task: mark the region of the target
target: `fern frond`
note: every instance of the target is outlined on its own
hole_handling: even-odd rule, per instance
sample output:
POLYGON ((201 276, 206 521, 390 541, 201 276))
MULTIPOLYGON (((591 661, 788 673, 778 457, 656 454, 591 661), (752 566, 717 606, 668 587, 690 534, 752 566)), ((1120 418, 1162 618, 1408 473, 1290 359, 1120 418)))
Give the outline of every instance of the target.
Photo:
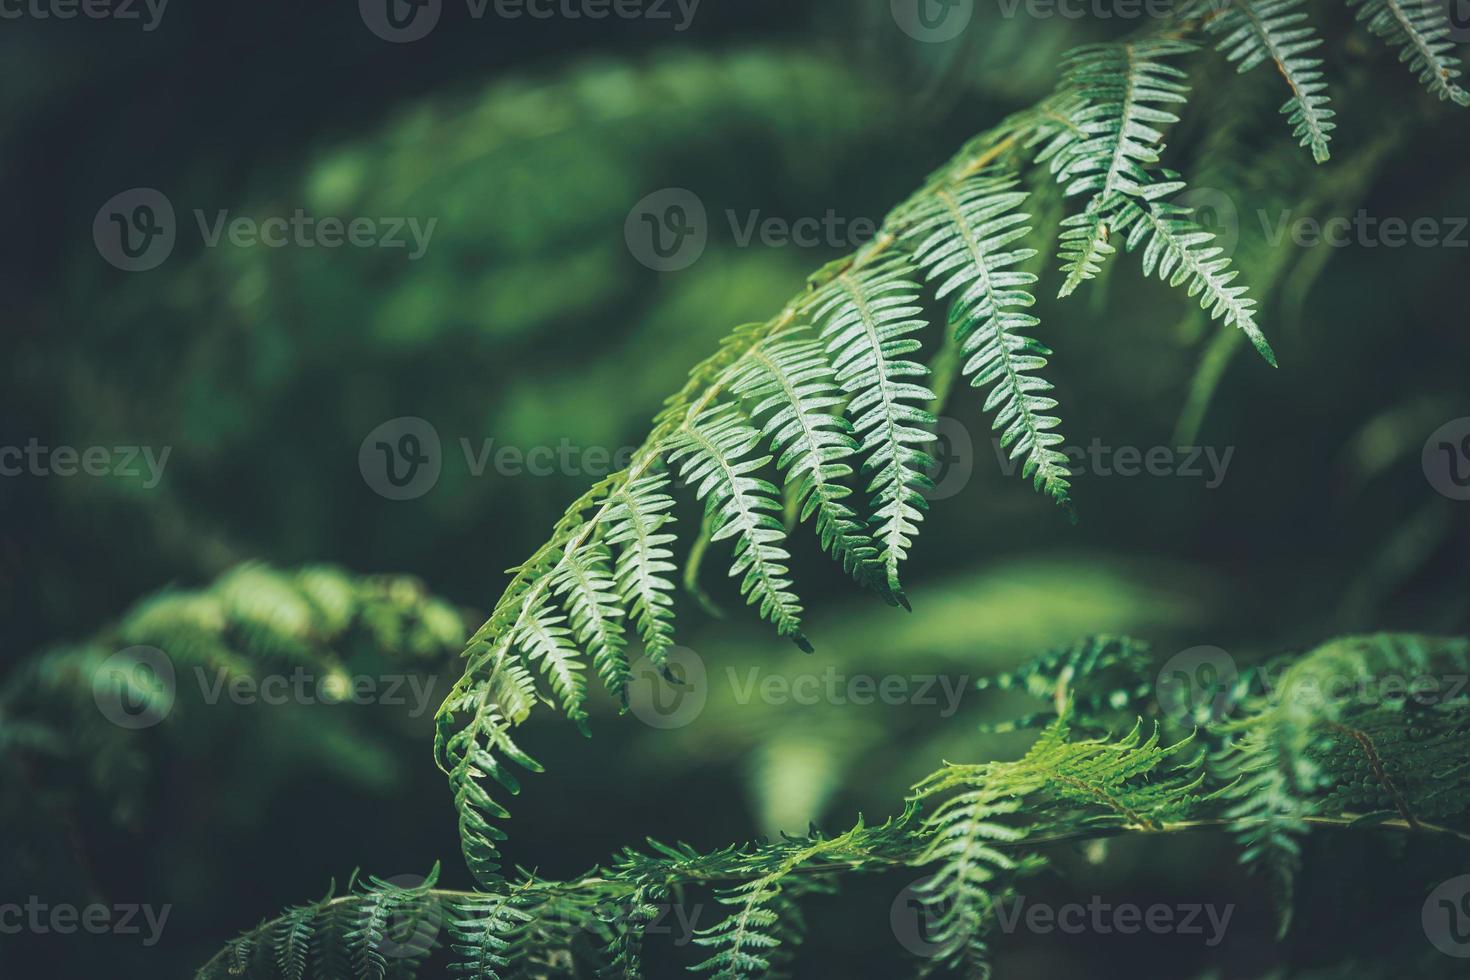
POLYGON ((675 519, 668 513, 675 501, 665 492, 669 482, 665 475, 653 475, 622 486, 612 499, 607 518, 610 527, 606 540, 607 544, 618 548, 615 577, 618 588, 643 640, 645 654, 654 665, 663 666, 673 645, 673 601, 674 583, 666 576, 677 570, 669 547, 676 537, 662 529, 675 519))
POLYGON ((523 888, 496 894, 485 894, 452 904, 452 917, 449 923, 451 960, 448 970, 469 980, 501 980, 502 970, 511 965, 512 934, 533 917, 518 905, 518 901, 524 893, 523 888))
POLYGON ((539 663, 550 684, 551 689, 560 700, 567 716, 585 731, 587 718, 585 707, 586 695, 585 665, 580 660, 578 648, 571 643, 573 631, 566 626, 567 618, 556 610, 543 592, 541 598, 528 609, 525 625, 511 638, 512 645, 523 652, 530 663, 539 663))
POLYGON ((1145 275, 1155 275, 1175 287, 1184 286, 1191 297, 1198 296, 1201 309, 1208 310, 1212 318, 1237 327, 1244 332, 1264 359, 1274 367, 1277 363, 1274 353, 1254 320, 1255 300, 1247 295, 1247 286, 1231 284, 1239 276, 1219 247, 1211 244, 1216 236, 1203 230, 1190 219, 1188 210, 1158 200, 1142 205, 1129 201, 1121 205, 1114 226, 1115 231, 1126 232, 1125 246, 1130 253, 1143 246, 1142 264, 1145 275))
POLYGON ((1029 215, 1017 210, 1026 197, 1014 180, 980 175, 952 191, 941 190, 915 213, 916 258, 942 299, 956 292, 956 331, 967 359, 961 370, 975 388, 990 388, 984 408, 996 412, 994 427, 1001 432, 1001 445, 1014 458, 1025 456, 1021 476, 1032 480, 1034 487, 1065 507, 1069 506, 1069 472, 1065 455, 1054 448, 1065 440, 1056 429, 1061 420, 1046 413, 1058 406, 1056 400, 1044 394, 1053 386, 1035 373, 1045 367, 1051 350, 1022 332, 1040 323, 1036 317, 1020 311, 1036 303, 1028 288, 1038 277, 1012 268, 1037 254, 1033 248, 1006 248, 1030 233, 1029 215))
POLYGON ((1322 39, 1310 25, 1307 13, 1300 9, 1306 0, 1231 0, 1223 7, 1215 0, 1203 0, 1200 6, 1219 11, 1218 15, 1204 21, 1206 30, 1212 35, 1223 36, 1216 47, 1243 74, 1267 61, 1271 62, 1293 93, 1281 108, 1301 146, 1309 147, 1315 161, 1321 164, 1330 158, 1328 146, 1335 125, 1320 67, 1322 60, 1306 54, 1322 45, 1322 39))
POLYGON ((1147 170, 1159 161, 1164 127, 1179 121, 1167 107, 1186 103, 1185 73, 1161 60, 1195 51, 1192 43, 1169 39, 1147 39, 1135 42, 1087 45, 1070 52, 1065 63, 1065 84, 1087 102, 1072 118, 1081 134, 1054 152, 1054 171, 1067 196, 1090 194, 1088 210, 1110 207, 1121 195, 1147 200, 1156 192, 1147 170))
POLYGON ((1458 60, 1453 55, 1454 45, 1449 38, 1450 30, 1447 7, 1429 0, 1348 0, 1349 5, 1357 8, 1357 18, 1398 53, 1399 60, 1407 64, 1427 90, 1442 101, 1449 100, 1461 106, 1470 106, 1470 94, 1453 81, 1462 75, 1458 60))
POLYGON ((521 750, 510 737, 511 727, 525 717, 535 696, 534 682, 525 668, 502 648, 486 685, 441 708, 436 734, 436 756, 449 777, 459 821, 462 851, 475 879, 487 888, 501 881, 498 843, 507 836, 490 821, 509 817, 508 811, 493 799, 481 780, 488 777, 514 796, 520 789, 518 780, 502 761, 502 757, 531 772, 543 772, 541 765, 521 750), (471 714, 469 722, 455 732, 456 710, 471 714))
POLYGON ((870 476, 867 489, 872 495, 874 535, 888 591, 903 602, 898 567, 906 556, 927 504, 921 492, 933 486, 925 471, 935 463, 920 447, 929 444, 935 419, 924 407, 935 396, 924 384, 905 379, 924 379, 929 373, 921 363, 903 358, 921 347, 912 335, 924 326, 918 288, 909 278, 909 262, 899 259, 859 273, 842 273, 812 299, 812 315, 835 369, 838 383, 851 398, 845 409, 865 455, 862 471, 870 476))
POLYGON ((1060 244, 1061 270, 1066 276, 1057 298, 1064 298, 1070 295, 1085 281, 1094 279, 1102 270, 1102 263, 1117 250, 1111 242, 1111 235, 1106 215, 1100 211, 1092 210, 1069 216, 1061 221, 1060 244))
POLYGON ((762 431, 777 456, 777 467, 786 473, 789 507, 795 509, 798 521, 804 522, 814 515, 820 544, 856 581, 882 590, 884 586, 877 559, 878 549, 855 511, 844 501, 853 491, 841 481, 853 474, 852 460, 859 448, 848 419, 831 411, 846 401, 820 345, 816 341, 781 337, 757 346, 735 368, 730 381, 732 391, 752 402, 751 417, 762 422, 762 431))
POLYGON ((739 590, 779 632, 810 652, 811 646, 800 630, 801 607, 791 588, 787 565, 789 554, 783 546, 786 534, 776 515, 782 511, 776 487, 754 474, 771 461, 770 456, 751 458, 760 441, 760 435, 732 404, 714 408, 694 420, 669 448, 668 461, 679 466, 682 478, 695 487, 716 525, 711 542, 734 538, 731 576, 743 576, 739 590))
POLYGON ((554 588, 565 604, 578 645, 590 653, 594 667, 606 688, 626 704, 626 689, 630 677, 623 620, 626 614, 618 601, 617 585, 613 572, 613 560, 608 548, 599 542, 591 542, 568 555, 554 588))

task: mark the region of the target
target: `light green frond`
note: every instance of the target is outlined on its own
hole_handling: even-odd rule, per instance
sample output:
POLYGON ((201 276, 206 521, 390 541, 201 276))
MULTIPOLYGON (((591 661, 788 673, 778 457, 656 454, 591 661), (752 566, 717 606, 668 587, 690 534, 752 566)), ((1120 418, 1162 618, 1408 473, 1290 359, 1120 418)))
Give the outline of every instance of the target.
POLYGON ((716 527, 711 536, 712 543, 733 538, 732 576, 741 576, 740 591, 779 632, 809 651, 810 644, 800 630, 801 607, 791 587, 788 571, 789 554, 784 546, 786 533, 777 516, 782 510, 777 488, 756 474, 772 460, 769 456, 751 458, 760 443, 760 435, 732 404, 712 409, 698 418, 675 440, 668 453, 669 462, 678 464, 682 478, 696 489, 697 496, 704 501, 716 527))
POLYGON ((927 505, 921 492, 933 486, 925 471, 935 463, 921 447, 930 443, 934 417, 924 408, 935 396, 920 382, 929 375, 922 363, 904 358, 920 349, 920 342, 912 336, 924 326, 918 287, 911 281, 908 261, 898 259, 862 273, 838 275, 813 301, 812 310, 841 387, 850 397, 846 409, 865 456, 862 469, 869 477, 868 490, 872 496, 874 534, 889 591, 897 597, 903 595, 897 568, 906 556, 927 505))
POLYGON ((1058 402, 1047 394, 1053 386, 1039 375, 1052 351, 1024 332, 1041 321, 1024 311, 1036 302, 1029 288, 1038 277, 1014 268, 1036 254, 1034 249, 1008 247, 1030 234, 1029 216, 1018 209, 1027 196, 1012 179, 981 175, 952 191, 939 191, 931 202, 917 209, 914 237, 919 241, 915 254, 941 299, 954 295, 956 328, 966 360, 961 370, 975 388, 989 389, 984 408, 995 412, 994 427, 1001 433, 1000 444, 1014 458, 1024 458, 1021 476, 1032 480, 1034 487, 1065 507, 1069 505, 1070 474, 1065 456, 1056 448, 1065 438, 1055 430, 1061 420, 1048 414, 1058 402))

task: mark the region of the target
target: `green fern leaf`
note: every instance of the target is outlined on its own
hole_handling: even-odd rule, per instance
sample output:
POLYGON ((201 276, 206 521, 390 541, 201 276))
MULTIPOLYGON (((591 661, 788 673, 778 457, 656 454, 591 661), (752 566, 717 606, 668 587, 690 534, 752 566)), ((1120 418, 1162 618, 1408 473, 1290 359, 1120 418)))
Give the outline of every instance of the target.
POLYGON ((842 481, 854 472, 851 463, 859 448, 847 418, 831 412, 846 400, 818 342, 781 337, 756 347, 737 365, 731 379, 731 390, 751 402, 751 418, 764 421, 761 429, 777 456, 777 467, 787 475, 788 508, 796 510, 797 520, 803 522, 815 515, 820 544, 859 582, 883 590, 884 584, 877 558, 878 550, 854 510, 844 501, 853 492, 842 481))
POLYGON ((789 554, 783 546, 786 534, 776 515, 782 510, 775 486, 753 474, 770 462, 770 457, 750 458, 760 441, 760 435, 731 404, 709 410, 691 423, 672 444, 667 455, 671 463, 679 464, 681 475, 696 491, 718 528, 711 534, 711 542, 734 538, 732 576, 743 576, 739 590, 779 632, 810 652, 811 646, 800 630, 801 608, 787 577, 789 554))
POLYGON ((1308 14, 1300 9, 1306 0, 1230 0, 1229 6, 1219 7, 1218 0, 1202 0, 1201 7, 1221 11, 1217 16, 1205 20, 1206 31, 1223 36, 1217 47, 1243 74, 1267 61, 1272 62, 1293 93, 1282 108, 1301 146, 1309 147, 1316 163, 1325 162, 1330 156, 1328 145, 1335 125, 1320 67, 1322 60, 1305 56, 1321 45, 1322 40, 1308 23, 1308 14))
POLYGON ((1031 232, 1028 215, 1017 210, 1026 197, 1010 179, 977 176, 953 191, 942 190, 918 210, 914 234, 920 241, 915 254, 941 299, 956 293, 956 331, 967 359, 961 370, 975 388, 991 388, 984 409, 996 412, 994 427, 1001 432, 1001 445, 1014 458, 1025 457, 1021 475, 1032 480, 1034 487, 1065 507, 1069 505, 1069 471, 1065 456, 1055 448, 1065 440, 1055 429, 1061 420, 1048 414, 1058 403, 1046 394, 1053 386, 1034 373, 1045 367, 1051 350, 1022 332, 1040 323, 1036 317, 1019 311, 1036 303, 1027 287, 1037 281, 1036 275, 1012 268, 1036 255, 1034 248, 1005 249, 1031 232))
POLYGON ((920 447, 930 444, 934 417, 922 407, 935 398, 927 386, 904 379, 924 379, 929 373, 923 365, 903 357, 920 349, 919 341, 909 336, 923 327, 918 287, 908 279, 909 263, 903 258, 862 272, 841 274, 818 292, 811 308, 841 386, 850 397, 846 410, 865 456, 862 471, 870 476, 868 489, 872 496, 874 534, 889 593, 903 602, 898 567, 906 556, 927 504, 921 492, 934 486, 925 471, 935 463, 920 447))
POLYGON ((675 587, 667 575, 677 570, 670 547, 676 536, 662 530, 674 518, 666 512, 674 507, 674 500, 665 491, 668 485, 667 476, 653 475, 627 484, 617 491, 607 517, 610 527, 605 543, 619 548, 614 579, 643 640, 645 654, 654 665, 664 667, 673 644, 673 594, 675 587))
MULTIPOLYGON (((1130 253, 1143 246, 1142 264, 1145 275, 1156 275, 1173 286, 1184 286, 1190 296, 1198 296, 1201 308, 1209 311, 1212 318, 1237 327, 1247 335, 1263 358, 1274 367, 1277 363, 1274 353, 1254 320, 1255 300, 1246 295, 1248 287, 1230 284, 1239 276, 1219 247, 1210 244, 1216 236, 1203 230, 1189 218, 1190 211, 1158 200, 1142 205, 1126 200, 1120 207, 1114 226, 1115 231, 1126 232, 1125 246, 1130 253)), ((1179 184, 1161 184, 1176 190, 1179 184)))
POLYGON ((1406 63, 1427 89, 1441 100, 1450 100, 1461 106, 1470 106, 1470 94, 1453 81, 1462 74, 1458 61, 1453 55, 1454 45, 1449 38, 1450 29, 1447 7, 1431 0, 1348 0, 1350 6, 1358 7, 1357 18, 1367 24, 1368 29, 1398 51, 1399 60, 1406 63))
POLYGON ((1194 51, 1191 43, 1166 39, 1150 39, 1132 43, 1087 45, 1068 53, 1064 81, 1088 103, 1073 118, 1081 133, 1062 150, 1054 168, 1067 196, 1090 194, 1089 210, 1110 206, 1120 195, 1147 199, 1151 183, 1147 169, 1158 161, 1165 126, 1178 122, 1178 116, 1164 107, 1186 103, 1185 72, 1158 60, 1194 51))

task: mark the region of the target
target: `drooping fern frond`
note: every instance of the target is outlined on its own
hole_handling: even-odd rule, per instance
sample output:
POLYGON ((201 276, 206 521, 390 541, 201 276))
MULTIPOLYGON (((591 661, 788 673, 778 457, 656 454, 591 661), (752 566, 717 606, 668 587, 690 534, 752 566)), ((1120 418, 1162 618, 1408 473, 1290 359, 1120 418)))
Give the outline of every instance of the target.
MULTIPOLYGON (((1212 243, 1216 237, 1191 221, 1188 210, 1157 200, 1142 204, 1127 201, 1120 206, 1113 228, 1120 233, 1126 232, 1125 247, 1130 253, 1143 246, 1142 265, 1145 275, 1155 275, 1172 286, 1184 286, 1191 297, 1198 296, 1200 308, 1208 310, 1212 318, 1237 327, 1246 334, 1263 358, 1274 367, 1277 363, 1275 355, 1255 321, 1255 300, 1249 296, 1247 286, 1233 284, 1238 274, 1220 248, 1212 243)), ((1168 184, 1169 188, 1177 190, 1178 184, 1168 184)))
POLYGON ((1109 209, 1120 196, 1149 200, 1158 193, 1147 171, 1158 162, 1165 126, 1178 122, 1178 116, 1167 107, 1183 105, 1187 100, 1184 72, 1162 60, 1195 51, 1195 45, 1181 40, 1157 38, 1128 43, 1090 45, 1076 49, 1066 58, 1064 84, 1086 100, 1072 120, 1081 133, 1060 150, 1053 163, 1053 169, 1067 196, 1089 194, 1088 211, 1109 209))
POLYGON ((731 405, 715 408, 696 419, 670 448, 669 462, 680 465, 681 476, 692 485, 712 516, 712 542, 734 538, 731 576, 743 576, 739 590, 782 635, 792 639, 805 650, 812 649, 800 628, 801 607, 791 589, 787 565, 789 554, 783 546, 786 534, 776 515, 782 511, 776 487, 754 474, 771 461, 770 456, 751 458, 760 441, 760 433, 731 405))
POLYGON ((665 492, 668 485, 667 477, 655 475, 623 485, 614 496, 608 515, 609 527, 607 545, 619 547, 615 578, 620 591, 643 640, 645 655, 658 666, 664 663, 673 644, 673 582, 665 576, 676 571, 670 546, 676 537, 663 528, 674 520, 668 512, 674 507, 674 500, 665 492))
POLYGON ((599 677, 607 688, 618 695, 625 704, 627 685, 630 677, 624 621, 625 613, 620 603, 611 555, 607 547, 599 542, 592 542, 567 559, 555 592, 564 600, 577 643, 590 654, 599 677))
POLYGON ((830 412, 845 401, 833 370, 816 340, 775 339, 753 350, 732 375, 731 390, 752 402, 751 417, 764 420, 762 430, 778 457, 777 467, 788 474, 790 503, 803 523, 814 515, 820 543, 857 581, 882 589, 877 547, 858 515, 845 501, 853 492, 843 481, 854 473, 851 462, 860 448, 852 435, 852 424, 842 415, 830 412))
POLYGON ((940 191, 915 210, 916 257, 931 281, 938 282, 937 296, 942 299, 956 293, 954 321, 966 360, 961 370, 974 387, 991 389, 984 407, 996 412, 994 427, 1002 432, 1000 444, 1014 458, 1025 457, 1021 476, 1064 507, 1070 506, 1068 470, 1065 456, 1054 447, 1064 442, 1056 416, 1047 415, 1058 403, 1046 394, 1054 386, 1035 373, 1045 367, 1052 350, 1022 332, 1039 324, 1039 319, 1022 311, 1036 303, 1028 288, 1038 277, 1013 268, 1036 254, 1033 248, 1005 248, 1030 234, 1029 215, 1017 210, 1026 197, 1013 180, 980 175, 953 191, 940 191))
POLYGON ((923 379, 929 374, 922 364, 904 358, 921 347, 912 335, 924 326, 918 288, 912 281, 907 260, 887 262, 860 274, 843 273, 814 298, 811 313, 836 371, 838 383, 850 398, 845 408, 864 455, 862 472, 870 477, 867 488, 872 496, 874 537, 888 592, 903 601, 898 569, 907 554, 927 504, 921 492, 933 486, 925 471, 935 463, 922 447, 933 441, 929 431, 936 419, 923 407, 935 398, 932 391, 911 379, 923 379))
POLYGON ((1064 198, 1083 199, 1080 213, 1061 220, 1062 296, 1103 272, 1114 251, 1140 252, 1144 272, 1192 295, 1214 319, 1244 332, 1270 364, 1276 361, 1256 319, 1256 304, 1218 243, 1182 208, 1165 202, 1185 184, 1163 166, 1164 138, 1191 95, 1180 63, 1208 33, 1241 68, 1279 59, 1297 102, 1287 112, 1314 150, 1325 148, 1332 120, 1318 85, 1315 38, 1288 0, 1241 0, 1235 11, 1151 24, 1130 41, 1082 47, 1070 56, 1056 94, 977 135, 890 213, 869 243, 819 269, 770 320, 736 328, 666 402, 626 468, 600 481, 570 504, 547 542, 519 566, 466 653, 466 668, 437 717, 439 761, 452 780, 478 870, 495 867, 487 823, 503 811, 464 785, 484 776, 495 746, 539 703, 557 703, 578 722, 583 712, 585 663, 621 699, 635 632, 650 663, 668 672, 680 562, 674 557, 672 468, 693 479, 706 511, 684 572, 687 590, 709 609, 696 572, 716 539, 730 541, 741 592, 781 634, 802 643, 801 603, 785 540, 810 522, 823 548, 853 579, 906 606, 899 573, 923 521, 936 405, 958 375, 985 389, 1003 441, 1041 493, 1065 502, 1071 494, 1050 380, 1039 376, 1052 352, 1031 337, 1035 245, 1017 186, 1044 187, 1045 199, 1029 198, 1038 213, 1061 212, 1064 198), (486 689, 513 661, 534 668, 516 697, 525 709, 506 710, 486 689), (937 353, 920 351, 928 323, 954 326, 937 353), (933 311, 921 278, 953 304, 933 311), (1244 35, 1228 17, 1247 17, 1244 35))
POLYGON ((1060 270, 1066 275, 1057 297, 1064 298, 1070 295, 1085 281, 1096 278, 1102 270, 1102 263, 1117 250, 1112 243, 1106 215, 1099 210, 1090 210, 1063 218, 1061 225, 1059 253, 1063 263, 1060 270))
POLYGON ((1398 53, 1399 60, 1407 64, 1427 90, 1442 100, 1449 100, 1461 106, 1470 106, 1470 93, 1453 81, 1462 74, 1458 60, 1453 56, 1454 44, 1449 38, 1448 8, 1431 0, 1348 0, 1349 4, 1357 8, 1357 18, 1398 53))
POLYGON ((1309 147, 1315 161, 1321 164, 1330 158, 1328 144, 1335 125, 1321 70, 1321 59, 1307 56, 1324 42, 1310 24, 1308 14, 1301 8, 1306 0, 1229 0, 1224 6, 1217 0, 1201 0, 1196 9, 1218 11, 1218 16, 1204 18, 1205 30, 1221 39, 1216 47, 1243 74, 1269 60, 1293 93, 1280 110, 1287 117, 1300 146, 1309 147))

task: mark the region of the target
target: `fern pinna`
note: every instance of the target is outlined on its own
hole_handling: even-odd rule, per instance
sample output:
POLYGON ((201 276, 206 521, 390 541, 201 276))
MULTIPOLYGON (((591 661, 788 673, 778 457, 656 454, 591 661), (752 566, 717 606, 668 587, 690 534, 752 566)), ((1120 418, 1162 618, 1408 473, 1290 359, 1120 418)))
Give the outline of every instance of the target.
MULTIPOLYGON (((789 525, 812 522, 821 546, 856 581, 892 603, 907 605, 901 572, 927 507, 935 406, 956 372, 982 390, 1000 441, 1039 491, 1070 511, 1071 485, 1049 372, 1052 351, 1035 336, 1035 272, 1021 267, 1037 254, 1022 181, 1042 171, 1078 209, 1061 220, 1062 297, 1097 276, 1114 252, 1139 253, 1142 270, 1193 296, 1211 317, 1242 331, 1271 365, 1277 361, 1257 321, 1256 302, 1212 234, 1170 200, 1187 187, 1180 175, 1162 166, 1165 136, 1192 97, 1183 63, 1208 38, 1242 71, 1272 61, 1292 91, 1285 110, 1297 139, 1321 161, 1334 125, 1316 58, 1317 37, 1291 0, 1236 0, 1187 7, 1179 17, 1123 42, 1084 46, 1069 55, 1056 93, 974 139, 888 216, 873 241, 817 272, 774 318, 737 329, 667 402, 627 468, 601 481, 569 506, 546 544, 519 567, 491 615, 467 646, 465 671, 437 715, 436 756, 454 789, 468 861, 482 884, 498 881, 502 808, 483 781, 517 791, 508 764, 535 769, 508 735, 542 699, 558 703, 581 726, 592 673, 619 699, 627 695, 630 641, 635 633, 650 664, 666 672, 673 645, 677 572, 674 478, 688 483, 707 511, 690 540, 690 585, 709 545, 728 541, 738 590, 779 633, 806 648, 801 602, 790 567, 789 525), (952 328, 958 358, 923 351, 933 323, 952 328)), ((1445 95, 1454 70, 1432 10, 1389 5, 1368 26, 1401 48, 1432 90, 1445 95)))

